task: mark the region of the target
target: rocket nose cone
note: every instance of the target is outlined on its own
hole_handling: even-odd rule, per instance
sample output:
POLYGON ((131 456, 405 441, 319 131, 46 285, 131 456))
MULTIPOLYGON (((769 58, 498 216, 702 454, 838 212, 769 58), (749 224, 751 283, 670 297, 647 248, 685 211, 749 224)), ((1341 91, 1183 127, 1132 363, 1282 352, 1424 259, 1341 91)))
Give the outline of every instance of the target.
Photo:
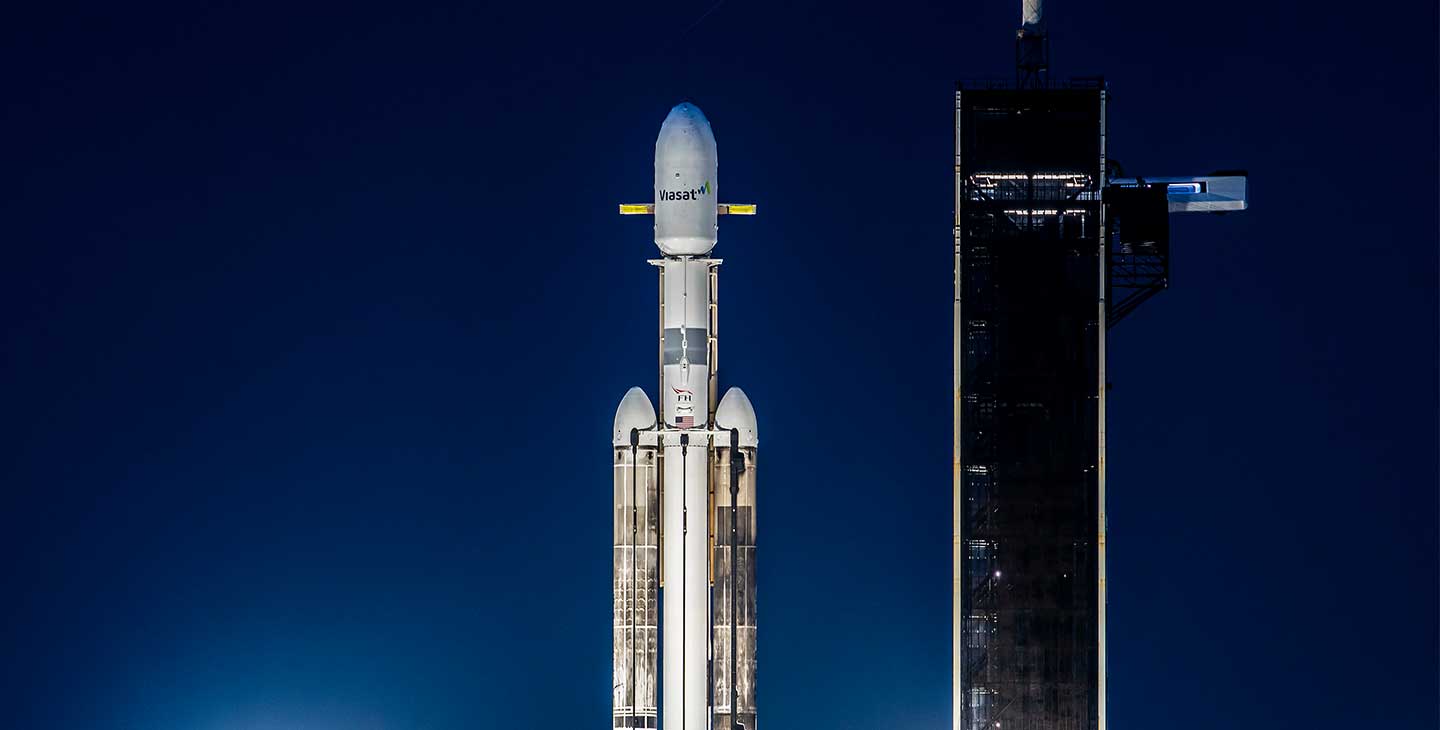
POLYGON ((674 145, 693 146, 697 145, 713 147, 715 143, 710 123, 702 111, 695 105, 685 102, 673 107, 662 124, 657 141, 657 150, 674 145))
POLYGON ((632 429, 647 430, 656 425, 656 415, 652 403, 640 387, 632 387, 624 396, 616 411, 613 429, 613 445, 618 446, 630 444, 630 436, 632 429))
POLYGON ((718 404, 715 417, 716 425, 722 429, 737 429, 739 433, 739 444, 743 447, 758 447, 758 423, 754 409, 747 395, 739 387, 731 387, 718 404))
POLYGON ((698 107, 688 102, 682 102, 671 109, 663 125, 684 124, 696 126, 709 126, 708 120, 698 107))

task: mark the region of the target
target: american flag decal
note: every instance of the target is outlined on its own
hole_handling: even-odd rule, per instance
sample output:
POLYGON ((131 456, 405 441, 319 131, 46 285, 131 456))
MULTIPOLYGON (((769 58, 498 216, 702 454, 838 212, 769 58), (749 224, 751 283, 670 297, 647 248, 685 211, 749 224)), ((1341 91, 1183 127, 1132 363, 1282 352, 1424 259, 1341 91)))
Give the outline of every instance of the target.
POLYGON ((694 419, 693 415, 677 415, 675 423, 676 427, 681 428, 694 428, 694 419))

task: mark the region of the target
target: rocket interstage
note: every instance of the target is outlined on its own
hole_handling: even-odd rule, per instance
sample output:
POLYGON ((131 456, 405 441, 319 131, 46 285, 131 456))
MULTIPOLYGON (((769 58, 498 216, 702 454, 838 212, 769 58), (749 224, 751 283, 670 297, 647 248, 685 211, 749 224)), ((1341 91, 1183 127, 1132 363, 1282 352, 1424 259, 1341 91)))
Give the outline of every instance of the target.
POLYGON ((656 142, 653 204, 620 205, 621 214, 654 214, 654 239, 663 257, 653 262, 660 270, 659 413, 640 388, 631 388, 617 409, 614 431, 614 638, 613 727, 617 730, 649 729, 682 730, 755 729, 755 455, 758 442, 754 409, 741 389, 731 387, 718 402, 716 348, 718 259, 708 257, 717 240, 719 214, 754 214, 754 206, 717 203, 717 152, 711 125, 696 106, 681 103, 668 114, 656 142))

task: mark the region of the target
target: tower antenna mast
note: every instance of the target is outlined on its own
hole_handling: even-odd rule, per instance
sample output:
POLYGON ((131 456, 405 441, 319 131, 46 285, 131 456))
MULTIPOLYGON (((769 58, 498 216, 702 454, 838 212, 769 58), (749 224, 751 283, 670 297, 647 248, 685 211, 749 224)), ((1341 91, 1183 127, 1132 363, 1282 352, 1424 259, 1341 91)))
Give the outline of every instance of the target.
POLYGON ((1022 10, 1022 24, 1016 35, 1016 59, 1017 87, 1022 88, 1044 88, 1048 77, 1049 55, 1049 44, 1044 15, 1044 0, 1021 0, 1022 10))

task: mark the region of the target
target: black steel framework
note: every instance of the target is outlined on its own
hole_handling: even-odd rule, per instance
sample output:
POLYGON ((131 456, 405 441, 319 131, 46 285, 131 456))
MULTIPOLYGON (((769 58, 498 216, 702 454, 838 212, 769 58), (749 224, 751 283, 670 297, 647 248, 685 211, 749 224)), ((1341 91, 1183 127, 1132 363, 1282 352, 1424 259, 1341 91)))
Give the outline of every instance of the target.
POLYGON ((1166 187, 1111 187, 1104 192, 1107 207, 1109 262, 1107 301, 1109 308, 1107 326, 1112 327, 1148 300, 1168 287, 1170 272, 1169 215, 1166 187))
POLYGON ((1103 694, 1101 509, 1102 413, 1100 401, 1103 361, 1108 228, 1102 192, 1105 184, 1103 82, 1087 80, 1051 86, 1040 88, 960 88, 957 97, 957 383, 958 387, 957 500, 958 657, 960 726, 972 730, 1098 730, 1103 694))
POLYGON ((1016 65, 1017 73, 1016 84, 1021 88, 1042 88, 1047 85, 1049 64, 1049 42, 1047 34, 1043 30, 1023 28, 1017 32, 1016 45, 1016 65))

